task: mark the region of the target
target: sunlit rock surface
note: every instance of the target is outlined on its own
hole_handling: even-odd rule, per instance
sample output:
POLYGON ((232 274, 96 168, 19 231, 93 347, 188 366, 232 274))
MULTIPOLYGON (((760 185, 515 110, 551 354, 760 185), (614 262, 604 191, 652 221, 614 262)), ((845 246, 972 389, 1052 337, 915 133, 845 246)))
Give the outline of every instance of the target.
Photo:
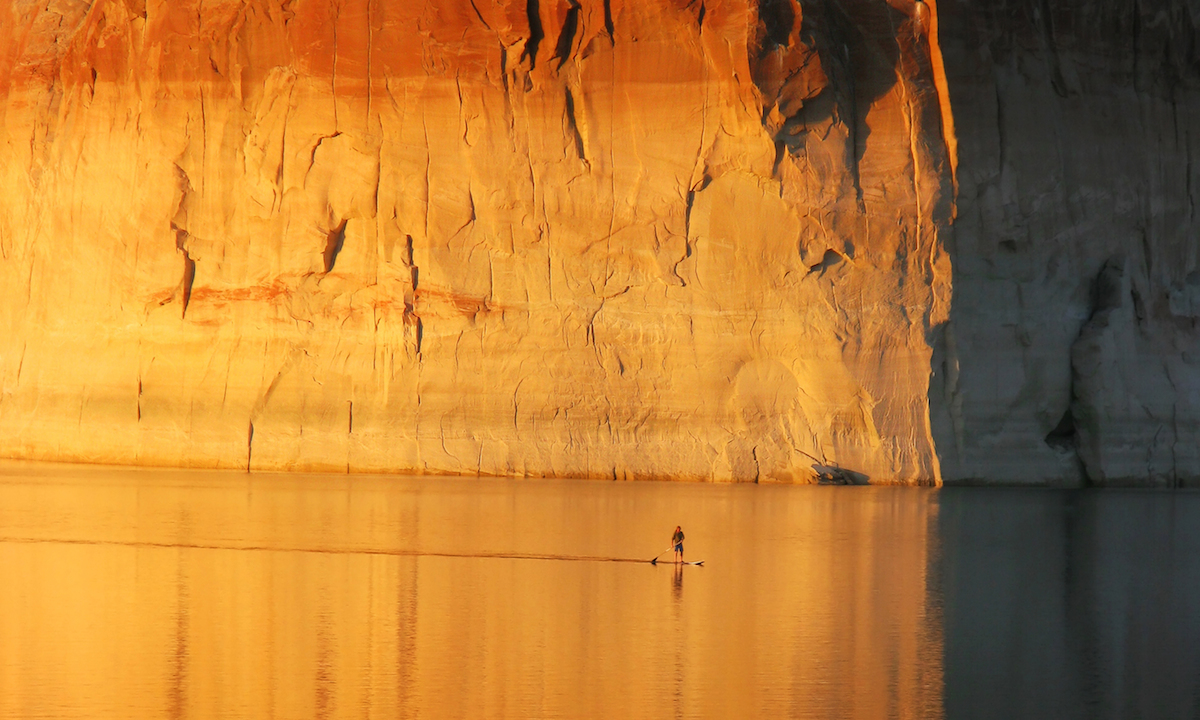
POLYGON ((1051 20, 1036 2, 568 0, 510 1, 258 0, 189 2, 0 0, 0 456, 238 468, 809 481, 835 467, 853 481, 920 483, 966 480, 1053 482, 1174 482, 1199 475, 1194 196, 1195 19, 1184 10, 1070 2, 1051 20), (1120 287, 1108 316, 1094 312, 1093 287, 1108 262, 1120 287))
POLYGON ((0 438, 5 456, 225 467, 803 481, 836 464, 878 482, 937 482, 939 476, 928 411, 929 331, 948 311, 950 267, 939 235, 951 212, 952 184, 928 6, 858 1, 830 11, 780 3, 647 1, 398 3, 318 0, 227 2, 7 2, 0 6, 5 97, 2 113, 3 367, 0 438))

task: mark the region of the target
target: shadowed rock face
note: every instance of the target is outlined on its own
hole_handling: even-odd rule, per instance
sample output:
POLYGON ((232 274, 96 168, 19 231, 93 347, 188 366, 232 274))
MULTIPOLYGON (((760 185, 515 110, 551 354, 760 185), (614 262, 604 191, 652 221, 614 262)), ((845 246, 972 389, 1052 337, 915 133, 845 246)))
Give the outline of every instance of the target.
POLYGON ((1140 406, 1107 395, 1108 374, 1154 365, 1181 389, 1198 371, 1172 349, 1196 335, 1187 273, 1197 270, 1190 195, 1187 109, 1197 65, 1178 40, 1184 12, 1084 8, 1045 27, 1042 5, 776 0, 557 0, 391 3, 376 0, 0 2, 0 455, 68 460, 249 468, 808 481, 839 467, 857 481, 923 483, 981 478, 1046 482, 1140 481, 1130 464, 1149 422, 1171 409, 1177 422, 1156 453, 1154 479, 1198 474, 1179 449, 1197 415, 1149 380, 1140 406), (1120 254, 1121 282, 1142 293, 1093 324, 1098 346, 1081 335, 1101 265, 1120 254), (1118 37, 1123 17, 1141 17, 1136 47, 1065 38, 1118 37), (1123 123, 1154 130, 1104 152, 1123 123), (1167 80, 1132 56, 1174 62, 1167 80), (1179 116, 1174 135, 1165 134, 1168 102, 1179 116))
POLYGON ((940 3, 941 36, 958 138, 958 215, 948 244, 955 264, 952 318, 938 338, 931 389, 934 428, 945 477, 1013 482, 1176 485, 1200 483, 1200 315, 1195 304, 1200 234, 1196 213, 1200 177, 1192 158, 1200 156, 1200 62, 1196 40, 1200 9, 1193 2, 1028 2, 940 3))

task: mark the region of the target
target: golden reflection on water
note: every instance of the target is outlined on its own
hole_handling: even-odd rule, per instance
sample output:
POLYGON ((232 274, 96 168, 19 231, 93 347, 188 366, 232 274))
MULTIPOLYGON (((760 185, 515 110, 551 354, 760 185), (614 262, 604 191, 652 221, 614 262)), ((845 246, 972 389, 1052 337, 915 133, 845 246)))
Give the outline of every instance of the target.
POLYGON ((3 466, 0 483, 0 718, 526 718, 928 718, 942 715, 942 620, 927 581, 937 521, 935 495, 923 490, 411 478, 314 477, 3 466), (665 548, 677 523, 687 532, 687 558, 706 560, 703 568, 610 561, 648 559, 665 548))

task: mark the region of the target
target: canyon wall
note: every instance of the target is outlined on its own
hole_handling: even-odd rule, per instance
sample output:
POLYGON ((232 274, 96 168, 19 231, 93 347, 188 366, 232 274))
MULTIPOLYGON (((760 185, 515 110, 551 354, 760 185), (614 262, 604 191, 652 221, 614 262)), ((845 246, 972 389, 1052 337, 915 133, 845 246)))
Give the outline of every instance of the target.
POLYGON ((952 211, 951 175, 929 7, 860 1, 823 9, 778 2, 571 1, 390 3, 376 0, 4 2, 0 9, 4 53, 0 221, 3 344, 0 454, 12 457, 237 468, 805 481, 838 466, 875 482, 939 482, 929 417, 930 328, 946 316, 951 271, 939 237, 952 211))
POLYGON ((951 233, 944 234, 954 267, 952 318, 933 335, 937 349, 931 391, 934 433, 946 480, 1073 485, 1179 485, 1200 483, 1200 232, 1196 211, 1200 194, 1200 70, 1200 5, 1190 2, 1000 0, 988 3, 941 2, 941 36, 958 139, 958 213, 951 233))
POLYGON ((824 475, 868 482, 1179 483, 1198 478, 1197 243, 1194 220, 1195 16, 1181 0, 1153 10, 1134 3, 1035 2, 712 0, 438 0, 421 4, 378 0, 0 0, 0 457, 200 467, 805 482, 824 475))

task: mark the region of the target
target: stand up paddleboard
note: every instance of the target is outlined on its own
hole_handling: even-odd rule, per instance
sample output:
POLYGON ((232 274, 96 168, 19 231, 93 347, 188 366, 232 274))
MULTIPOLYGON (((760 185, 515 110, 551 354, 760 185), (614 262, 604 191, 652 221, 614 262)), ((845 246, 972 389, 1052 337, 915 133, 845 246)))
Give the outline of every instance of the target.
MULTIPOLYGON (((684 565, 699 566, 703 566, 704 561, 686 561, 679 563, 663 561, 664 564, 668 564, 672 565, 679 564, 684 565)), ((651 560, 649 564, 655 565, 659 564, 657 558, 651 560)))

